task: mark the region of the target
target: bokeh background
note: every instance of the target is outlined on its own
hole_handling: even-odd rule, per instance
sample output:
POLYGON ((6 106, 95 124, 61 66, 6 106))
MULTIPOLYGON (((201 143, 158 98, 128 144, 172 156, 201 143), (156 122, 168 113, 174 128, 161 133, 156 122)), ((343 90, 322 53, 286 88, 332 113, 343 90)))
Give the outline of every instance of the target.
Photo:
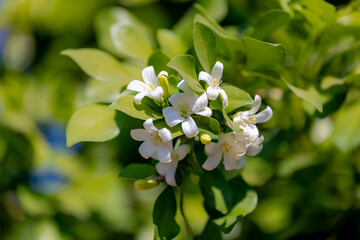
MULTIPOLYGON (((180 28, 181 24, 186 25, 186 16, 192 16, 191 7, 196 2, 202 5, 213 18, 232 31, 237 31, 239 36, 249 35, 268 11, 289 5, 295 13, 289 23, 280 30, 263 35, 261 40, 284 44, 291 58, 287 59, 290 78, 297 76, 296 86, 306 87, 315 82, 323 96, 324 112, 319 114, 313 106, 277 84, 264 80, 255 81, 259 76, 250 76, 241 70, 235 84, 251 93, 260 95, 274 110, 274 118, 263 126, 266 141, 262 153, 256 157, 249 157, 241 175, 258 193, 259 200, 257 209, 240 221, 231 233, 223 236, 224 239, 360 239, 360 88, 360 1, 328 1, 336 7, 335 24, 328 24, 328 10, 316 5, 321 1, 315 1, 250 0, 209 1, 171 0, 0 0, 0 240, 42 240, 153 239, 152 207, 163 186, 147 191, 138 191, 130 182, 117 178, 121 168, 130 163, 143 161, 137 151, 139 143, 130 140, 129 130, 142 124, 118 112, 117 121, 122 133, 117 138, 103 143, 82 143, 70 148, 65 147, 66 123, 75 109, 90 103, 111 102, 119 92, 115 85, 105 85, 87 77, 74 62, 60 53, 63 49, 91 47, 104 49, 121 59, 124 55, 115 51, 104 35, 113 19, 130 13, 150 28, 152 33, 161 28, 180 28), (297 9, 303 2, 308 8, 297 9)), ((185 182, 185 212, 195 235, 200 234, 207 220, 198 186, 190 182, 185 182)))

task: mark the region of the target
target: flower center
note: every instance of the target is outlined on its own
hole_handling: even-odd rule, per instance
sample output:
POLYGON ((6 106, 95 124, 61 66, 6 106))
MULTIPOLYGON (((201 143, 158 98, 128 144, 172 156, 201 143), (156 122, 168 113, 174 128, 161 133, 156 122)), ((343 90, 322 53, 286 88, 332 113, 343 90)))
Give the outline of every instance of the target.
POLYGON ((188 117, 189 113, 188 108, 185 106, 181 106, 180 109, 181 115, 180 113, 181 117, 186 118, 188 117))
POLYGON ((155 90, 155 88, 153 84, 151 83, 150 82, 149 87, 153 90, 155 90))
POLYGON ((153 136, 153 141, 156 142, 160 140, 162 138, 158 135, 154 137, 153 136))
POLYGON ((249 118, 249 121, 254 122, 252 123, 256 124, 256 118, 249 118))
POLYGON ((214 78, 212 80, 212 86, 213 88, 217 86, 216 85, 217 80, 218 79, 214 78))

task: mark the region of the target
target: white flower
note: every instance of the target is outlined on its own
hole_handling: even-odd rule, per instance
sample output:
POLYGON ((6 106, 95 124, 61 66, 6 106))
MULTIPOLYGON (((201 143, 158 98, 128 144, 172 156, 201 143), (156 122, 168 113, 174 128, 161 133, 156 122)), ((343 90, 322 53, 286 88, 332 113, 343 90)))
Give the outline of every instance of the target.
POLYGON ((206 152, 210 154, 210 155, 204 163, 202 167, 207 170, 212 170, 218 166, 222 158, 224 158, 224 165, 226 170, 238 169, 243 167, 245 163, 245 155, 248 145, 245 137, 242 132, 220 133, 219 136, 218 143, 214 143, 212 142, 205 146, 206 152))
POLYGON ((256 94, 255 99, 252 108, 248 111, 243 111, 236 113, 233 119, 234 123, 244 129, 249 125, 254 127, 256 123, 262 123, 268 121, 272 116, 272 109, 268 106, 262 111, 256 114, 256 113, 259 109, 261 105, 261 97, 257 95, 256 94))
POLYGON ((151 119, 146 120, 143 125, 145 129, 133 129, 130 133, 132 138, 138 141, 144 141, 139 148, 139 154, 146 159, 152 157, 161 161, 162 162, 171 162, 171 154, 170 149, 172 146, 171 136, 171 132, 167 128, 163 128, 159 130, 155 127, 153 123, 153 119, 149 118, 151 119))
POLYGON ((200 96, 194 93, 190 92, 186 92, 184 93, 176 93, 169 98, 169 102, 173 105, 171 107, 167 107, 163 109, 163 114, 165 118, 166 123, 171 127, 181 123, 184 134, 189 138, 191 138, 198 134, 199 130, 195 122, 191 116, 192 114, 196 114, 208 117, 212 115, 211 108, 207 107, 208 101, 205 93, 200 96))
POLYGON ((177 186, 175 178, 176 171, 178 164, 179 161, 183 160, 190 150, 190 146, 188 145, 181 145, 175 149, 175 152, 171 146, 171 162, 167 163, 164 163, 160 162, 156 164, 156 169, 159 174, 166 177, 165 178, 165 179, 168 184, 172 186, 177 186))
POLYGON ((168 73, 165 71, 161 71, 157 77, 156 78, 155 72, 153 66, 149 66, 144 69, 143 68, 142 75, 144 82, 138 80, 134 80, 127 85, 127 89, 135 91, 140 93, 135 95, 134 100, 135 104, 140 104, 143 97, 147 96, 158 101, 161 101, 164 94, 164 91, 162 87, 158 85, 158 77, 162 75, 168 76, 168 73))
POLYGON ((206 90, 207 95, 210 100, 214 100, 218 97, 219 93, 220 93, 223 99, 225 108, 228 104, 228 98, 226 92, 218 86, 223 82, 221 80, 223 72, 223 65, 222 63, 217 61, 212 69, 211 74, 211 75, 203 71, 202 70, 199 74, 199 80, 205 81, 208 85, 207 89, 206 90))
POLYGON ((255 125, 251 126, 252 125, 248 125, 244 128, 243 133, 247 142, 248 146, 246 153, 246 155, 253 156, 257 155, 262 149, 263 146, 262 143, 264 139, 263 135, 259 137, 259 132, 256 126, 255 125))

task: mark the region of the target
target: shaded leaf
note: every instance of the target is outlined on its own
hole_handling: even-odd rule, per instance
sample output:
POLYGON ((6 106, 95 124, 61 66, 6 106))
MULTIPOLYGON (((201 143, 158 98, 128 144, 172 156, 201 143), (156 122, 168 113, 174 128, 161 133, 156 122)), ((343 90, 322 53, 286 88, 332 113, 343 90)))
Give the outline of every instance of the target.
POLYGON ((172 187, 168 186, 159 196, 156 201, 154 206, 153 213, 153 222, 156 227, 156 234, 158 239, 165 240, 172 239, 180 233, 180 226, 176 223, 175 218, 177 206, 176 201, 172 187))
POLYGON ((285 12, 286 11, 276 9, 268 12, 258 21, 254 27, 254 31, 251 35, 251 37, 261 40, 264 40, 268 38, 273 32, 282 27, 287 25, 290 21, 290 17, 289 13, 285 12))
POLYGON ((168 57, 172 58, 178 55, 187 53, 188 48, 186 44, 185 44, 181 38, 176 32, 166 29, 159 29, 157 32, 157 37, 160 47, 168 57))
POLYGON ((219 123, 216 119, 209 117, 202 116, 196 115, 192 115, 192 117, 196 123, 198 127, 199 128, 207 130, 213 133, 219 133, 220 129, 220 127, 219 123))
POLYGON ((71 117, 68 123, 66 131, 66 145, 69 147, 79 142, 84 141, 89 141, 100 142, 109 140, 117 136, 120 131, 117 126, 115 120, 115 116, 116 114, 114 110, 108 108, 107 106, 92 104, 83 107, 77 110, 71 117))
POLYGON ((128 165, 123 169, 119 175, 119 177, 132 180, 140 179, 144 179, 155 174, 156 172, 156 170, 154 166, 147 164, 131 164, 129 165, 128 165))

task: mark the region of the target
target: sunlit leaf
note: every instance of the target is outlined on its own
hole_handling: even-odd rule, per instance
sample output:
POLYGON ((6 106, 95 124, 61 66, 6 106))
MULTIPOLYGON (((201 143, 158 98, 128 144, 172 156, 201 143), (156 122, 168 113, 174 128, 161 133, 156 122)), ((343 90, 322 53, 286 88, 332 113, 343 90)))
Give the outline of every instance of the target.
POLYGON ((77 110, 71 117, 68 123, 66 131, 67 145, 69 147, 79 142, 84 141, 91 141, 100 142, 109 140, 117 136, 120 132, 116 124, 115 119, 115 111, 107 107, 109 106, 97 105, 94 104, 85 106, 77 110))
POLYGON ((201 64, 205 70, 206 72, 210 73, 212 68, 214 65, 216 61, 216 40, 212 30, 203 24, 199 22, 195 22, 194 25, 193 35, 196 54, 201 64))
POLYGON ((228 97, 228 105, 225 109, 227 113, 228 113, 240 107, 247 105, 251 105, 253 104, 253 100, 249 94, 245 91, 241 89, 231 85, 223 85, 225 86, 221 86, 221 87, 226 93, 228 97))
POLYGON ((192 115, 192 117, 196 123, 199 129, 200 128, 201 128, 217 134, 220 130, 219 122, 215 119, 210 117, 206 117, 198 115, 192 115))
POLYGON ((204 90, 201 86, 197 78, 195 66, 195 62, 194 58, 190 55, 180 55, 175 57, 167 64, 170 68, 171 68, 175 69, 184 79, 191 89, 192 89, 196 92, 204 92, 204 90))
POLYGON ((120 111, 134 118, 145 120, 149 119, 150 118, 157 119, 162 118, 162 114, 156 109, 150 106, 148 102, 152 100, 146 101, 148 100, 144 97, 141 104, 135 104, 134 101, 134 96, 132 95, 125 95, 127 96, 122 96, 120 97, 116 100, 109 106, 111 109, 115 109, 120 111))
POLYGON ((70 49, 62 51, 61 54, 71 57, 80 67, 83 71, 93 78, 103 81, 117 81, 121 80, 124 81, 124 84, 127 84, 129 79, 129 74, 125 68, 121 65, 122 64, 109 54, 103 51, 96 49, 85 48, 83 49, 70 49))
POLYGON ((169 58, 172 58, 176 56, 181 54, 185 54, 187 52, 188 48, 187 46, 181 38, 176 32, 166 29, 159 29, 157 32, 157 38, 161 49, 166 53, 169 58))
POLYGON ((309 102, 315 106, 319 111, 320 112, 324 111, 323 110, 322 102, 320 94, 314 89, 312 91, 308 90, 306 90, 296 87, 289 83, 283 78, 283 80, 291 90, 292 91, 299 97, 309 102))
POLYGON ((175 220, 176 210, 177 208, 176 201, 172 187, 168 186, 159 196, 156 201, 154 206, 153 213, 153 223, 155 224, 158 237, 158 239, 164 240, 168 240, 172 239, 179 234, 180 230, 179 226, 175 220))

